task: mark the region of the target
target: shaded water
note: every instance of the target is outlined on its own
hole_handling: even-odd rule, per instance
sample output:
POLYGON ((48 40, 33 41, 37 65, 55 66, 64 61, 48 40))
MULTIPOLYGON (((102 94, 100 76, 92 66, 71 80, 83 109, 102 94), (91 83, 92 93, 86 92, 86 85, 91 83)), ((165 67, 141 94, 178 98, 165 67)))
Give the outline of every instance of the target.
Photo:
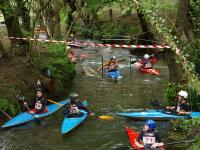
MULTIPOLYGON (((77 69, 77 73, 75 79, 73 79, 70 91, 67 91, 63 98, 72 91, 79 93, 81 99, 87 99, 89 103, 89 108, 97 114, 102 115, 114 115, 115 112, 126 110, 134 110, 147 108, 151 108, 148 101, 152 99, 158 99, 162 101, 163 97, 163 90, 164 84, 168 79, 168 70, 164 61, 160 60, 158 64, 155 67, 161 72, 161 76, 142 75, 136 70, 138 69, 132 67, 131 72, 129 69, 129 54, 128 50, 116 49, 112 51, 100 49, 96 51, 93 48, 89 49, 77 50, 79 55, 80 53, 89 54, 90 58, 86 60, 81 61, 76 65, 77 69), (88 67, 95 69, 97 67, 101 64, 101 58, 102 54, 107 59, 112 55, 122 58, 127 58, 127 61, 123 62, 120 68, 123 78, 118 81, 113 81, 112 79, 108 79, 104 73, 103 79, 100 72, 98 76, 89 77, 83 74, 83 68, 88 67)), ((121 144, 124 145, 129 146, 128 138, 124 130, 125 125, 133 127, 140 131, 143 121, 138 122, 115 116, 115 120, 100 120, 96 118, 89 117, 86 121, 68 135, 62 136, 60 133, 60 128, 63 118, 62 109, 44 120, 43 122, 43 126, 39 126, 34 123, 30 123, 25 126, 2 131, 0 133, 0 149, 3 148, 10 150, 30 150, 34 149, 39 150, 62 150, 66 149, 71 150, 106 150, 113 149, 121 144)), ((167 134, 168 130, 166 130, 168 123, 166 122, 159 122, 158 127, 164 140, 167 140, 167 134)))

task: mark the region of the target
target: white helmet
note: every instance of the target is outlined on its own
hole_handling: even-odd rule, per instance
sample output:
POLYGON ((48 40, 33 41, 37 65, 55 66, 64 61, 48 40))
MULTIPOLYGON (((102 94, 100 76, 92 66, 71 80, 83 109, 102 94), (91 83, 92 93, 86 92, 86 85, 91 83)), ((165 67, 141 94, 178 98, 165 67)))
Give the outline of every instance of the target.
POLYGON ((117 57, 113 56, 112 55, 111 60, 115 60, 116 58, 117 57))
POLYGON ((178 95, 183 97, 185 99, 189 98, 188 97, 188 93, 185 91, 181 90, 178 94, 178 95))
POLYGON ((150 58, 149 54, 145 54, 144 57, 144 59, 149 59, 150 58))

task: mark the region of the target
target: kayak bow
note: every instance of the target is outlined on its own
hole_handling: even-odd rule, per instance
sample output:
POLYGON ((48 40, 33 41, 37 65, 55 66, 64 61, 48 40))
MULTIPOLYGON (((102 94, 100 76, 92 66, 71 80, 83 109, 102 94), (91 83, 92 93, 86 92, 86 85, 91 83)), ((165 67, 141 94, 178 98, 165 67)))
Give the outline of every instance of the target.
MULTIPOLYGON (((73 129, 79 125, 86 119, 88 115, 86 111, 82 110, 79 111, 84 114, 81 115, 83 116, 77 117, 65 117, 62 123, 61 129, 61 133, 64 134, 68 133, 69 132, 73 129)), ((86 107, 87 105, 87 101, 83 101, 83 103, 86 107)))

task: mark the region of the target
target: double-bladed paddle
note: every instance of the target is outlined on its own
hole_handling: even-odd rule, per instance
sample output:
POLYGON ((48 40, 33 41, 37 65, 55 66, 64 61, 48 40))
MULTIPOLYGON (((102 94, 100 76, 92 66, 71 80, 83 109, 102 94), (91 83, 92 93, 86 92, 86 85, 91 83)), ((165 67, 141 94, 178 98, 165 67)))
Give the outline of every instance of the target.
MULTIPOLYGON (((176 115, 178 115, 176 111, 174 110, 167 109, 166 106, 165 106, 161 104, 159 104, 161 103, 156 100, 151 100, 150 102, 152 105, 157 106, 164 109, 165 110, 171 112, 171 114, 176 115)), ((184 115, 187 117, 191 119, 192 117, 189 115, 184 115)))
MULTIPOLYGON (((168 145, 172 145, 186 143, 191 143, 197 141, 194 139, 191 140, 179 141, 174 142, 164 143, 164 146, 168 145)), ((133 148, 126 146, 119 146, 121 147, 116 147, 115 150, 141 150, 141 148, 133 148)))
MULTIPOLYGON (((111 120, 115 117, 112 116, 104 115, 96 115, 96 114, 93 116, 103 120, 111 120)), ((64 105, 52 100, 48 99, 49 102, 56 104, 60 106, 64 106, 64 105)))

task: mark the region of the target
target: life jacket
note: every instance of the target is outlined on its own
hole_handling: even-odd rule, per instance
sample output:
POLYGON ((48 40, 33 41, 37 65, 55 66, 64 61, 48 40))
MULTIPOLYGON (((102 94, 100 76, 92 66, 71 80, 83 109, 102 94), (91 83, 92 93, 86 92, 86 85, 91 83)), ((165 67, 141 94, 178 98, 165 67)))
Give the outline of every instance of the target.
POLYGON ((40 98, 36 98, 36 100, 34 108, 36 113, 43 113, 41 112, 45 111, 46 107, 44 103, 45 99, 42 97, 40 98))
POLYGON ((70 104, 69 107, 69 114, 71 115, 72 114, 76 114, 80 112, 80 111, 76 105, 77 104, 70 104))
POLYGON ((108 66, 108 71, 116 70, 117 68, 116 60, 115 62, 109 61, 108 66))
POLYGON ((146 68, 152 68, 152 65, 150 60, 148 59, 144 59, 143 62, 143 67, 146 68))
POLYGON ((156 143, 156 131, 152 131, 154 132, 144 132, 143 135, 142 142, 144 145, 148 145, 149 146, 155 143, 156 143))
MULTIPOLYGON (((185 110, 184 106, 183 108, 183 104, 179 103, 176 105, 176 111, 177 113, 181 111, 182 110, 188 112, 188 110, 185 110)), ((189 109, 191 109, 189 103, 185 102, 186 105, 188 105, 189 109)), ((189 110, 189 111, 190 111, 191 110, 189 110)))

